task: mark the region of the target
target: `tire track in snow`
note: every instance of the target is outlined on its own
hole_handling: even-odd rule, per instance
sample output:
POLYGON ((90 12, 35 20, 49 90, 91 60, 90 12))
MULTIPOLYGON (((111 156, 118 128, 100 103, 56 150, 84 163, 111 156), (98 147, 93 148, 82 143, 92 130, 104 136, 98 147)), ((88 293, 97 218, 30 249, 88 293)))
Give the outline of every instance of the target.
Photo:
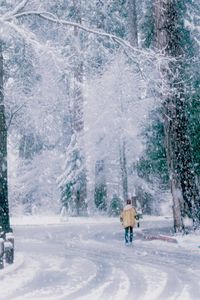
MULTIPOLYGON (((187 253, 183 253, 176 247, 169 250, 171 251, 167 251, 160 249, 157 251, 153 250, 153 246, 157 244, 155 243, 149 245, 149 250, 147 262, 145 269, 149 266, 153 266, 158 274, 165 272, 166 276, 166 285, 163 281, 163 289, 161 289, 160 293, 155 299, 155 295, 151 298, 158 300, 167 300, 165 299, 174 300, 200 300, 200 287, 199 285, 200 281, 200 277, 196 271, 197 267, 199 270, 199 265, 194 264, 194 257, 187 253)), ((149 297, 150 293, 147 293, 146 299, 151 300, 149 297)), ((199 260, 199 256, 195 256, 199 260)))
MULTIPOLYGON (((97 268, 102 268, 99 273, 99 269, 95 277, 88 284, 83 287, 77 287, 77 291, 71 295, 68 295, 67 299, 84 299, 88 299, 88 296, 91 299, 126 299, 126 297, 132 295, 134 290, 135 299, 143 295, 146 288, 146 284, 144 278, 138 273, 133 276, 134 272, 133 268, 130 264, 126 262, 126 258, 122 254, 123 261, 121 261, 119 253, 115 254, 108 252, 104 249, 99 251, 92 251, 89 247, 89 249, 83 247, 79 248, 76 248, 70 251, 72 251, 71 255, 79 257, 81 255, 88 258, 90 262, 96 264, 97 268), (121 273, 120 277, 116 276, 121 273)), ((63 296, 62 300, 66 299, 63 296)), ((68 256, 69 254, 69 250, 68 248, 68 256)))
POLYGON ((172 271, 168 273, 168 279, 165 287, 161 293, 157 300, 165 299, 174 300, 172 299, 181 300, 199 300, 200 298, 200 289, 199 284, 195 283, 200 281, 199 280, 199 278, 194 278, 197 277, 193 274, 190 275, 187 269, 181 268, 178 266, 173 269, 172 271))
MULTIPOLYGON (((15 260, 14 263, 9 265, 10 264, 5 264, 5 268, 3 269, 1 269, 0 274, 0 280, 1 280, 7 276, 13 273, 14 272, 15 272, 24 265, 24 256, 21 254, 17 253, 15 256, 15 260)), ((1 288, 0 290, 1 292, 1 288)))
MULTIPOLYGON (((88 261, 88 264, 92 263, 96 266, 96 271, 89 279, 82 282, 77 285, 73 288, 74 291, 70 293, 63 295, 65 296, 58 299, 62 300, 66 300, 66 295, 69 300, 82 298, 85 297, 88 299, 88 291, 93 292, 93 288, 94 289, 96 294, 98 289, 103 290, 105 285, 105 287, 109 284, 109 280, 112 273, 112 268, 109 263, 105 263, 104 260, 101 259, 97 256, 87 252, 82 249, 80 250, 76 248, 76 249, 71 250, 71 254, 69 250, 68 249, 67 257, 74 257, 74 256, 78 257, 82 256, 86 260, 88 261)), ((74 274, 75 278, 79 275, 78 274, 74 274)), ((101 294, 101 291, 97 292, 101 294)), ((79 270, 76 271, 79 272, 79 270)), ((95 299, 97 298, 92 298, 95 299)))
MULTIPOLYGON (((38 263, 34 260, 30 258, 28 258, 24 260, 24 262, 16 269, 14 269, 14 271, 11 275, 9 272, 9 275, 4 277, 1 281, 1 285, 0 290, 1 300, 4 300, 13 299, 12 294, 16 295, 17 291, 19 291, 19 289, 23 289, 23 288, 26 284, 32 280, 35 275, 35 274, 40 267, 38 263)), ((19 255, 16 255, 16 260, 18 256, 19 255)))
MULTIPOLYGON (((62 227, 49 229, 50 235, 44 235, 40 228, 36 229, 32 229, 33 236, 38 236, 32 242, 25 244, 23 239, 23 248, 27 253, 32 252, 32 258, 38 261, 38 256, 42 255, 39 261, 39 273, 43 273, 42 278, 35 274, 32 279, 24 284, 22 291, 17 299, 13 297, 12 300, 34 300, 38 299, 47 300, 66 300, 70 299, 79 300, 121 300, 125 299, 138 300, 200 300, 200 294, 199 281, 200 283, 199 265, 193 262, 194 256, 186 253, 174 246, 166 248, 160 243, 135 241, 132 248, 126 248, 118 238, 113 235, 114 230, 111 227, 111 232, 105 231, 106 235, 101 241, 98 235, 98 240, 91 239, 91 234, 96 233, 97 229, 92 227, 88 231, 81 225, 77 225, 77 229, 78 235, 82 229, 81 240, 74 238, 76 232, 71 233, 62 227), (49 261, 44 259, 44 252, 52 260, 54 260, 53 264, 49 261), (46 281, 47 277, 54 279, 54 282, 50 281, 46 281), (52 274, 55 272, 59 273, 57 277, 52 274), (70 241, 65 248, 65 241, 70 241), (62 263, 58 262, 62 257, 62 263), (41 286, 37 284, 41 281, 41 286)), ((195 262, 200 262, 199 256, 196 256, 195 262)))
MULTIPOLYGON (((110 256, 110 252, 98 251, 98 254, 104 261, 109 260, 110 262, 114 259, 115 260, 114 264, 116 265, 116 261, 129 261, 133 263, 135 267, 134 266, 133 272, 137 269, 138 264, 138 270, 140 270, 140 279, 136 280, 135 276, 131 276, 132 280, 129 279, 131 287, 137 286, 136 292, 137 296, 133 299, 149 299, 147 300, 155 299, 159 300, 170 299, 178 299, 183 300, 187 299, 194 300, 199 300, 199 285, 194 283, 191 280, 190 284, 191 288, 189 289, 191 295, 189 299, 188 296, 188 279, 187 268, 185 272, 185 267, 190 264, 190 259, 186 256, 180 258, 181 265, 178 264, 175 269, 175 261, 171 258, 174 258, 174 253, 162 252, 156 251, 148 253, 149 252, 143 253, 140 249, 140 253, 137 249, 127 249, 132 251, 132 257, 126 253, 126 255, 123 253, 116 256, 114 250, 110 256), (141 285, 140 292, 138 290, 138 284, 141 285), (139 255, 139 263, 135 261, 138 260, 139 255), (140 269, 142 265, 143 270, 140 269), (143 286, 146 284, 146 288, 143 286), (99 253, 101 252, 101 256, 99 253), (191 291, 193 291, 192 295, 191 291)), ((134 288, 131 288, 131 291, 129 293, 129 297, 133 298, 133 294, 134 288)), ((88 251, 86 254, 87 257, 91 257, 93 252, 88 251)), ((110 295, 108 299, 119 299, 110 295)), ((120 269, 124 271, 121 263, 120 269)), ((115 295, 115 289, 111 292, 115 295)), ((106 249, 105 245, 103 245, 102 248, 106 249)), ((97 245, 95 249, 100 249, 97 245)), ((195 281, 198 282, 198 276, 195 281)), ((81 250, 83 253, 84 251, 82 248, 81 250)), ((128 267, 130 270, 130 265, 128 267)), ((104 291, 104 296, 106 293, 104 291)))
MULTIPOLYGON (((78 256, 83 255, 84 257, 88 257, 97 265, 101 264, 104 260, 104 265, 103 269, 104 275, 104 282, 101 277, 98 277, 98 286, 95 280, 88 285, 84 288, 85 292, 85 297, 81 297, 80 299, 88 299, 88 297, 91 299, 122 299, 126 299, 127 296, 133 295, 133 290, 135 295, 134 299, 137 299, 138 297, 143 295, 146 288, 146 284, 144 278, 138 273, 133 276, 134 272, 133 267, 130 263, 126 263, 127 259, 123 252, 122 254, 116 253, 110 253, 109 251, 98 249, 99 243, 93 248, 95 249, 81 247, 80 249, 73 250, 73 255, 78 256), (119 280, 116 270, 126 275, 125 292, 124 290, 122 294, 123 285, 123 281, 122 276, 119 280), (112 272, 108 278, 105 277, 105 263, 111 266, 112 272), (95 293, 92 292, 93 289, 95 289, 95 293), (87 294, 89 290, 90 294, 87 294), (120 293, 121 294, 120 298, 119 297, 120 293)), ((80 291, 76 293, 76 295, 80 294, 83 295, 83 291, 78 290, 80 291)), ((76 299, 75 297, 71 299, 76 299)))
POLYGON ((130 286, 130 282, 129 278, 126 273, 122 270, 121 269, 113 268, 113 275, 112 282, 108 288, 104 290, 104 292, 102 296, 102 299, 107 299, 107 295, 110 295, 110 299, 127 299, 127 297, 129 293, 130 286), (113 293, 114 290, 114 295, 113 293))
MULTIPOLYGON (((38 299, 39 296, 46 297, 46 296, 50 298, 53 293, 55 300, 55 295, 59 295, 62 291, 62 287, 65 287, 67 278, 67 273, 66 268, 63 268, 63 264, 65 267, 66 261, 62 257, 50 255, 46 256, 42 255, 38 258, 35 258, 35 261, 38 262, 39 266, 33 277, 25 284, 21 290, 15 293, 15 300, 28 299, 26 300, 33 299, 38 299)), ((71 262, 67 262, 69 267, 71 262)))
POLYGON ((143 279, 146 283, 146 290, 143 291, 143 295, 140 295, 140 299, 145 300, 153 300, 158 299, 158 298, 160 294, 163 290, 165 288, 168 276, 167 273, 154 267, 145 265, 145 266, 138 264, 136 266, 137 271, 139 271, 142 275, 143 279))

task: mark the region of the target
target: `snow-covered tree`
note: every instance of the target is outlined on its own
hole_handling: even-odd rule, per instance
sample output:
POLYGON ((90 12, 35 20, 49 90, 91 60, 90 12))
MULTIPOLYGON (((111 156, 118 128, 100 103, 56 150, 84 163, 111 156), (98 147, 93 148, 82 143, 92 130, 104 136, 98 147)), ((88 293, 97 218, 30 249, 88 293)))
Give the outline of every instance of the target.
POLYGON ((176 231, 182 231, 184 227, 183 218, 186 215, 193 219, 194 227, 198 225, 200 220, 199 211, 199 194, 195 178, 194 169, 191 146, 188 129, 188 121, 186 111, 186 105, 188 98, 187 91, 184 83, 187 78, 186 74, 187 66, 187 61, 190 57, 189 49, 188 45, 189 41, 189 33, 184 27, 184 17, 186 10, 185 1, 177 1, 160 0, 154 1, 155 9, 156 43, 156 47, 165 53, 171 60, 167 67, 163 66, 161 70, 166 84, 167 90, 165 90, 163 95, 164 99, 163 108, 166 145, 167 158, 170 176, 171 188, 173 203, 174 227, 176 231))
POLYGON ((106 211, 107 207, 107 188, 106 184, 105 165, 105 161, 103 160, 97 160, 95 166, 95 185, 94 200, 95 204, 98 209, 102 211, 106 211))
POLYGON ((61 197, 62 205, 67 208, 69 213, 75 215, 85 214, 87 210, 86 197, 86 171, 84 165, 84 158, 81 154, 80 148, 79 141, 81 140, 76 138, 75 132, 72 136, 71 141, 68 147, 66 155, 67 159, 66 165, 64 169, 64 172, 58 181, 59 186, 61 190, 61 197))
MULTIPOLYGON (((15 177, 18 195, 11 189, 16 198, 20 199, 20 186, 24 183, 25 189, 21 189, 24 195, 33 194, 30 198, 35 199, 40 208, 42 200, 50 196, 45 180, 52 183, 55 188, 57 176, 62 194, 62 204, 76 215, 87 211, 87 205, 91 205, 102 180, 103 207, 109 209, 114 194, 121 199, 137 192, 142 196, 139 186, 144 187, 144 199, 147 190, 151 195, 150 203, 154 201, 153 192, 157 191, 158 175, 167 170, 160 168, 162 163, 157 163, 149 180, 148 168, 142 168, 141 179, 136 174, 136 165, 142 153, 145 163, 151 161, 162 149, 163 119, 157 118, 155 126, 144 126, 159 134, 161 142, 154 138, 147 139, 146 151, 151 148, 149 156, 144 154, 144 147, 141 141, 144 123, 148 123, 148 113, 155 104, 154 111, 160 111, 158 104, 161 100, 172 99, 165 97, 169 91, 175 91, 174 83, 179 84, 178 78, 184 79, 184 90, 179 86, 182 95, 188 95, 190 77, 194 74, 189 65, 195 65, 195 79, 191 88, 192 98, 187 102, 191 104, 184 107, 184 113, 189 112, 189 120, 193 120, 194 125, 189 126, 188 136, 192 131, 198 137, 198 114, 195 110, 198 93, 198 73, 197 69, 198 55, 194 54, 199 49, 198 12, 198 5, 192 5, 188 2, 188 13, 185 25, 195 37, 195 43, 190 43, 187 32, 183 29, 182 22, 177 21, 178 27, 176 32, 176 10, 169 12, 170 27, 167 20, 169 38, 167 42, 167 48, 163 52, 165 31, 161 29, 161 34, 156 34, 160 43, 153 51, 156 29, 168 19, 165 14, 160 20, 158 11, 162 3, 158 1, 157 12, 153 19, 153 2, 128 0, 112 1, 66 1, 60 0, 56 2, 46 0, 38 5, 38 1, 2 1, 1 18, 5 58, 5 70, 4 95, 10 145, 17 147, 20 151, 12 151, 20 161, 16 171, 22 178, 15 177), (179 43, 174 51, 171 39, 175 45, 183 31, 186 44, 180 46, 185 50, 189 44, 194 45, 189 56, 180 57, 177 54, 179 43), (169 81, 165 75, 171 69, 180 71, 174 81, 169 81), (95 166, 101 161, 103 165, 103 174, 95 174, 95 166), (49 166, 43 171, 48 163, 46 157, 55 157, 55 152, 59 160, 54 159, 49 172, 49 166), (35 169, 41 176, 29 185, 29 178, 35 176, 35 169), (65 157, 65 168, 60 168, 65 157), (147 179, 148 185, 143 180, 147 179)), ((187 162, 181 157, 176 166, 183 170, 179 184, 184 185, 184 178, 182 174, 190 168, 191 160, 187 162)), ((192 153, 186 146, 188 140, 186 135, 179 135, 177 140, 186 142, 183 148, 175 144, 175 151, 192 153)), ((182 0, 177 8, 182 21, 182 0)), ((193 140, 191 145, 198 153, 198 143, 193 140)), ((189 194, 184 193, 184 203, 188 204, 189 194)), ((191 176, 186 191, 194 178, 191 176)), ((150 211, 154 205, 149 205, 147 210, 150 211)), ((167 181, 167 173, 162 176, 167 181)), ((197 154, 194 162, 198 162, 197 154)), ((178 98, 175 92, 174 100, 178 98)), ((155 113, 149 116, 155 118, 155 113)))

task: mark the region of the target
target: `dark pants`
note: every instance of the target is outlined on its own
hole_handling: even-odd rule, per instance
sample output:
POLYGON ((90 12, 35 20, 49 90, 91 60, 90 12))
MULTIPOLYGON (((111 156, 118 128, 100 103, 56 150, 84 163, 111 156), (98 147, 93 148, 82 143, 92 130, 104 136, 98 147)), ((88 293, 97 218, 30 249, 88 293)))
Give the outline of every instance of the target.
POLYGON ((131 226, 127 227, 125 229, 125 241, 127 244, 130 240, 130 243, 132 243, 133 237, 133 227, 131 226), (130 232, 130 237, 129 234, 129 230, 130 232))

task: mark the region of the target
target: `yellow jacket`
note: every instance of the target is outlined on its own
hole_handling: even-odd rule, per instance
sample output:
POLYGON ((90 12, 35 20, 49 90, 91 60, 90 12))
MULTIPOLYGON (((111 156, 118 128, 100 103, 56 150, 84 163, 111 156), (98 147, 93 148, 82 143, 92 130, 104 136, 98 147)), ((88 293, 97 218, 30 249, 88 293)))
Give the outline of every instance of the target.
POLYGON ((126 205, 123 210, 120 216, 120 219, 124 228, 131 226, 134 227, 136 223, 136 221, 135 217, 137 214, 136 209, 131 205, 126 205))

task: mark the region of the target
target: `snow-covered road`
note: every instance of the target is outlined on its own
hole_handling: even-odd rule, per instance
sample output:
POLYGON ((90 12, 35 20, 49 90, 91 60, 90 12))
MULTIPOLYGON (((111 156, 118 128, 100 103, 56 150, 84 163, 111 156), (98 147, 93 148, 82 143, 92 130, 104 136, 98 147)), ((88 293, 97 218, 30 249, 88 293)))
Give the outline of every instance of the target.
POLYGON ((136 231, 135 243, 130 247, 123 246, 123 231, 117 220, 108 222, 90 222, 72 223, 68 222, 58 225, 49 225, 15 226, 16 252, 15 269, 0 270, 0 300, 66 300, 70 299, 107 300, 139 299, 144 300, 200 300, 200 248, 189 251, 178 244, 174 244, 160 241, 142 241, 136 231))

